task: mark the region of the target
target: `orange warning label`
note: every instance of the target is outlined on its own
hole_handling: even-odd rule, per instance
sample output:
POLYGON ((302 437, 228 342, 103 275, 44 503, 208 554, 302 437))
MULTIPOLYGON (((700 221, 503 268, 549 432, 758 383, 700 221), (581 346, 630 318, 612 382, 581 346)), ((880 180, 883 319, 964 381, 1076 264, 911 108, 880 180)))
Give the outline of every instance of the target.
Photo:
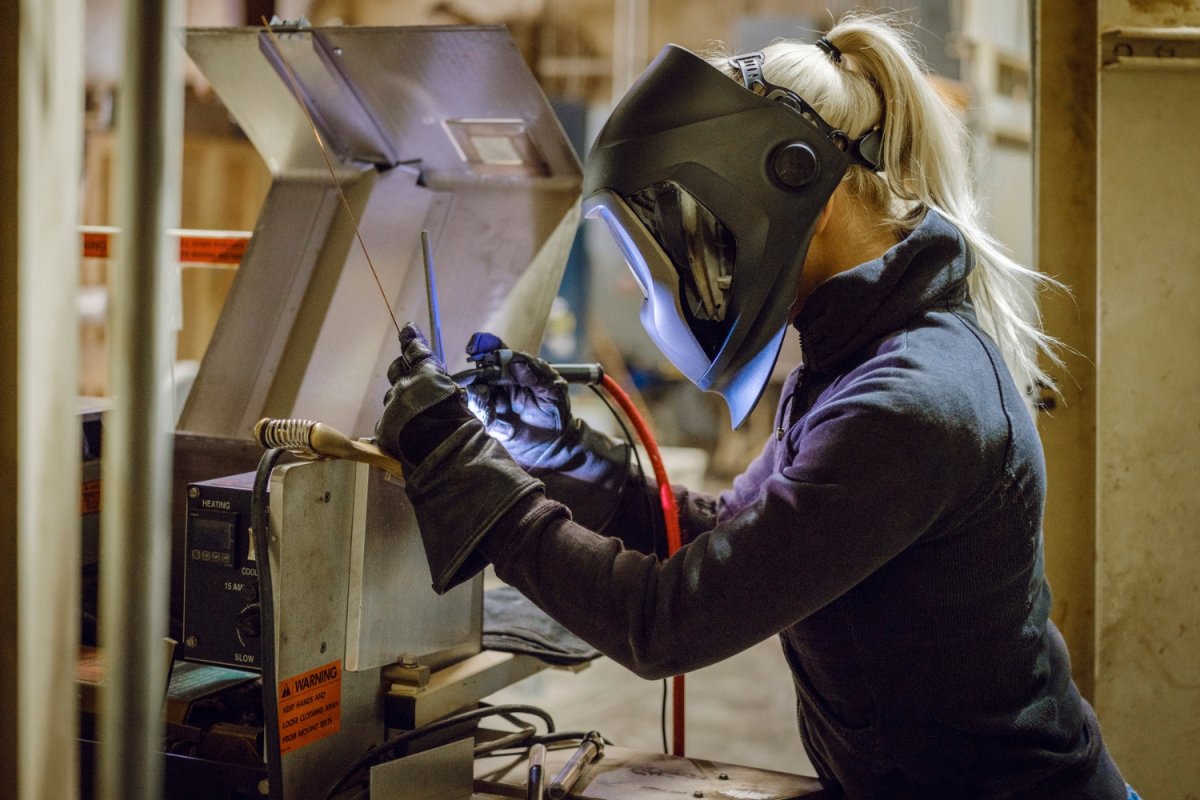
MULTIPOLYGON (((245 255, 249 240, 249 234, 239 234, 206 236, 202 235, 183 235, 173 232, 178 238, 180 262, 186 264, 209 264, 236 265, 240 264, 245 255)), ((82 235, 82 254, 84 258, 108 259, 114 256, 113 242, 114 232, 107 230, 83 230, 82 235)))
POLYGON ((81 514, 92 514, 100 512, 101 508, 101 480, 88 480, 81 483, 81 514))
POLYGON ((279 682, 278 702, 279 712, 280 752, 284 754, 308 745, 338 731, 340 727, 341 673, 343 663, 339 660, 279 682))
POLYGON ((86 258, 109 258, 111 234, 104 232, 83 232, 83 256, 86 258))
POLYGON ((239 264, 244 256, 248 241, 246 238, 185 236, 180 238, 180 250, 179 257, 181 262, 190 263, 223 264, 239 264))

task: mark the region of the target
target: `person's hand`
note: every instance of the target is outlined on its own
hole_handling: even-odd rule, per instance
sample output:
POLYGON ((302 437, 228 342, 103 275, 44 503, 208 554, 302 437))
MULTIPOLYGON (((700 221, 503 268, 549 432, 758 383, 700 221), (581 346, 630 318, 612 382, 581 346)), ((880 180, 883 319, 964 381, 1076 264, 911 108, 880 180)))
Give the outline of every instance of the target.
MULTIPOLYGON (((537 465, 553 449, 572 424, 568 384, 552 367, 540 358, 518 351, 512 352, 503 375, 498 380, 468 384, 470 407, 487 427, 489 433, 502 442, 516 461, 524 466, 537 465)), ((475 360, 509 350, 504 342, 492 333, 473 334, 466 347, 467 355, 475 360)))
POLYGON ((385 409, 375 428, 379 448, 401 461, 404 467, 405 489, 415 513, 436 592, 444 592, 475 575, 487 563, 478 547, 494 525, 525 496, 543 489, 543 484, 521 469, 468 409, 465 392, 449 377, 415 324, 408 323, 400 330, 401 355, 389 366, 388 377, 392 384, 385 399, 385 409))
POLYGON ((415 467, 442 441, 456 429, 473 418, 466 404, 464 394, 448 375, 419 329, 410 321, 400 331, 401 355, 388 367, 388 379, 391 386, 384 399, 384 411, 375 428, 377 445, 385 452, 400 461, 408 472, 415 467))
POLYGON ((568 506, 577 522, 594 530, 604 530, 615 517, 628 481, 643 486, 642 476, 630 474, 631 447, 592 429, 581 420, 572 417, 567 383, 547 362, 525 353, 509 351, 504 342, 492 333, 474 333, 467 346, 468 356, 475 360, 495 356, 492 361, 505 362, 506 368, 498 380, 468 384, 471 408, 520 465, 545 484, 547 496, 568 506))

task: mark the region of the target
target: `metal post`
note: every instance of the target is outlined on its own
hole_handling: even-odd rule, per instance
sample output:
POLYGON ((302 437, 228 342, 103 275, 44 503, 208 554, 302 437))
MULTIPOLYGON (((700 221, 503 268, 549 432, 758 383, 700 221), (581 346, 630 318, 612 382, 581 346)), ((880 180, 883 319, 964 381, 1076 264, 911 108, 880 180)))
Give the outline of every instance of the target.
POLYGON ((172 338, 168 330, 168 285, 175 259, 168 256, 166 230, 177 223, 182 84, 177 36, 178 0, 124 0, 124 79, 119 95, 117 184, 118 260, 111 279, 111 384, 114 403, 105 431, 101 571, 101 640, 106 666, 102 694, 97 796, 106 800, 135 800, 162 796, 162 712, 165 690, 163 640, 167 632, 170 536, 169 511, 172 412, 169 380, 172 338))
POLYGON ((1036 266, 1070 286, 1070 292, 1046 292, 1041 301, 1045 330, 1062 341, 1063 370, 1048 364, 1062 398, 1045 393, 1056 406, 1052 414, 1039 415, 1039 427, 1045 451, 1049 487, 1044 516, 1046 572, 1054 589, 1054 618, 1069 645, 1074 679, 1084 696, 1092 699, 1094 686, 1096 519, 1097 302, 1097 96, 1096 43, 1099 35, 1097 6, 1089 3, 1074 4, 1068 14, 1059 3, 1040 0, 1034 4, 1034 183, 1036 266))
POLYGON ((79 638, 80 498, 80 427, 77 415, 77 316, 74 291, 79 269, 78 209, 83 99, 83 3, 79 0, 12 0, 0 4, 0 202, 0 374, 4 389, 0 394, 0 797, 10 800, 78 797, 76 671, 79 638))

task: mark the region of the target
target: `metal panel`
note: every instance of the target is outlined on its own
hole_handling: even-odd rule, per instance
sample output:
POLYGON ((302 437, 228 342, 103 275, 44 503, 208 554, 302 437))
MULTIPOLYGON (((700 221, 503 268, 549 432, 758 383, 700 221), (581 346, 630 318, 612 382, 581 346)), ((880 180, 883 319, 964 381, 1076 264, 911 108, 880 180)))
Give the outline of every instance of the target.
POLYGON ((477 174, 477 168, 462 156, 447 125, 455 120, 520 122, 552 175, 569 175, 578 171, 570 145, 510 36, 502 28, 457 26, 450 28, 331 28, 314 30, 314 38, 327 52, 335 52, 339 70, 358 91, 365 105, 372 109, 390 139, 396 142, 400 161, 420 160, 430 182, 477 174))
POLYGON ((352 87, 338 72, 339 53, 315 47, 312 37, 306 32, 278 32, 272 39, 264 31, 258 35, 260 49, 274 67, 281 80, 291 89, 293 79, 307 99, 306 105, 315 125, 337 153, 350 160, 370 162, 382 166, 392 166, 399 161, 393 148, 369 110, 360 103, 352 87))
POLYGON ((482 576, 443 595, 435 594, 413 510, 401 486, 381 470, 357 463, 355 477, 355 509, 351 542, 346 653, 346 669, 354 672, 410 660, 435 669, 481 650, 482 597, 482 576))
POLYGON ((1200 72, 1175 69, 1165 58, 1161 71, 1117 64, 1100 71, 1099 184, 1099 294, 1097 353, 1097 673, 1095 702, 1108 744, 1132 785, 1145 797, 1182 798, 1200 789, 1200 762, 1195 757, 1200 710, 1200 625, 1196 625, 1200 594, 1195 565, 1200 562, 1200 495, 1195 486, 1200 469, 1200 426, 1196 420, 1196 399, 1200 394, 1200 239, 1197 235, 1196 210, 1200 205, 1200 162, 1191 143, 1200 120, 1200 72))
MULTIPOLYGON (((430 230, 442 304, 443 335, 449 355, 458 353, 471 333, 487 327, 520 349, 536 349, 575 234, 581 168, 555 116, 504 28, 331 28, 281 33, 281 49, 303 87, 302 97, 319 127, 327 131, 331 155, 396 318, 426 323, 419 233, 430 230), (401 164, 378 172, 364 167, 394 158, 401 164)), ((280 75, 281 62, 257 28, 190 31, 188 51, 270 165, 275 182, 179 423, 180 431, 248 439, 250 426, 263 415, 317 418, 353 436, 370 435, 380 412, 387 366, 397 354, 394 330, 370 272, 300 108, 280 75)), ((448 355, 454 369, 460 356, 448 355)))
POLYGON ((370 770, 370 793, 372 800, 465 800, 472 796, 473 780, 473 740, 468 738, 376 766, 370 770))
MULTIPOLYGON (((186 40, 187 52, 219 95, 222 101, 261 155, 272 174, 325 176, 327 168, 303 112, 286 82, 280 78, 273 63, 262 55, 260 48, 261 29, 189 29, 186 40)), ((292 55, 290 46, 285 54, 292 55)), ((335 166, 342 166, 335 158, 335 166)))
MULTIPOLYGON (((720 800, 827 800, 828 796, 816 778, 698 759, 635 751, 616 747, 606 747, 602 758, 586 767, 571 796, 601 800, 688 800, 701 797, 716 798, 720 800)), ((476 762, 475 772, 483 790, 495 790, 496 794, 514 794, 509 786, 526 784, 528 761, 492 757, 476 762)), ((555 776, 573 752, 573 746, 549 750, 545 761, 546 775, 555 776)))
MULTIPOLYGON (((282 755, 284 798, 309 797, 368 747, 383 740, 384 731, 378 672, 350 672, 342 669, 345 640, 349 554, 354 501, 356 463, 337 460, 288 465, 277 468, 272 474, 270 492, 271 559, 276 591, 277 676, 280 683, 336 661, 341 691, 337 731, 282 755)), ((280 728, 285 737, 290 729, 280 728)))
MULTIPOLYGON (((275 373, 301 309, 310 280, 327 248, 328 232, 338 207, 336 191, 327 183, 304 181, 275 181, 268 195, 255 232, 248 246, 177 427, 181 431, 214 436, 250 439, 250 427, 257 418, 247 421, 247 410, 262 410, 275 373)), ((339 241, 343 248, 332 258, 343 258, 348 241, 339 241)))

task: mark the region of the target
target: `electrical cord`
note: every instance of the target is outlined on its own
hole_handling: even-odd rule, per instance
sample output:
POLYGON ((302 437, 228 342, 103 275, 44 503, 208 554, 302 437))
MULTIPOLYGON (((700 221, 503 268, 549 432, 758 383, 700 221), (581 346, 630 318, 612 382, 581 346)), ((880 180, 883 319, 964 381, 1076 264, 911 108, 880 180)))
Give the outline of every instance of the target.
POLYGON ((279 728, 275 642, 274 603, 273 585, 269 557, 269 536, 267 506, 267 491, 271 473, 279 459, 287 450, 274 448, 265 452, 260 459, 254 481, 251 497, 251 530, 254 542, 259 588, 260 620, 260 656, 264 726, 263 756, 266 762, 269 800, 282 800, 283 794, 279 728))
POLYGON ((386 761, 394 749, 427 736, 458 725, 492 716, 502 716, 516 714, 527 714, 544 720, 549 734, 555 733, 553 718, 544 710, 534 706, 519 704, 489 706, 453 715, 405 732, 379 745, 372 747, 342 772, 322 795, 323 800, 331 800, 344 789, 355 775, 371 766, 377 761, 386 761))
POLYGON ((662 692, 661 697, 660 720, 660 725, 662 740, 662 748, 664 754, 669 754, 670 751, 668 743, 667 727, 668 691, 668 681, 665 677, 661 682, 662 692))
POLYGON ((486 756, 509 747, 520 746, 530 742, 536 733, 536 727, 528 725, 518 725, 519 730, 495 740, 476 745, 473 752, 476 758, 486 756))
MULTIPOLYGON (((628 447, 637 466, 639 475, 642 479, 644 488, 646 472, 641 457, 624 417, 620 414, 607 395, 595 384, 588 384, 589 388, 598 396, 616 420, 621 429, 628 447)), ((664 678, 662 682, 662 698, 660 716, 660 726, 663 754, 669 754, 670 750, 668 742, 667 723, 668 680, 664 678)), ((653 502, 649 492, 643 491, 647 514, 646 519, 652 522, 655 518, 655 511, 653 502)), ((625 489, 625 482, 623 482, 613 511, 604 527, 610 522, 620 507, 625 489)), ((630 463, 628 451, 626 461, 626 473, 630 463)))
MULTIPOLYGON (((677 500, 674 495, 659 448, 648 425, 628 395, 610 375, 603 375, 602 385, 605 390, 617 403, 633 425, 646 449, 655 474, 665 525, 668 557, 677 552, 682 545, 682 537, 677 500)), ((685 676, 681 674, 672 677, 673 697, 672 754, 681 757, 685 755, 685 676)))
MULTIPOLYGON (((587 384, 590 389, 602 402, 617 422, 623 434, 627 447, 625 463, 625 472, 627 477, 631 460, 636 461, 640 476, 644 477, 645 473, 641 460, 640 454, 636 447, 635 442, 626 422, 606 394, 596 384, 587 384)), ((597 530, 605 531, 621 507, 623 500, 628 480, 623 480, 618 490, 617 499, 608 517, 597 530)), ((647 509, 649 513, 648 519, 653 520, 653 509, 647 496, 647 509)))

